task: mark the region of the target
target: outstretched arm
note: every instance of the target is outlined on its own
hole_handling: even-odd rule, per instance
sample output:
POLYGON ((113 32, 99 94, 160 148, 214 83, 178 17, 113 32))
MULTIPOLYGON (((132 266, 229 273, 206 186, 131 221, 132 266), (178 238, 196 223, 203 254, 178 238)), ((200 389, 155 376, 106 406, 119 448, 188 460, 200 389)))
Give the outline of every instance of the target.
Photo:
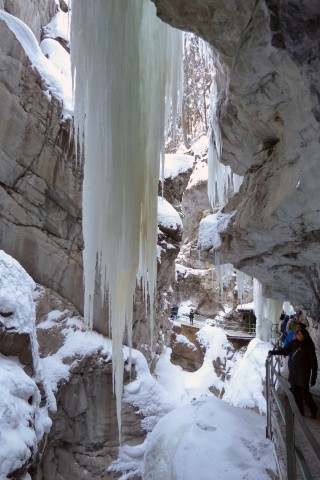
POLYGON ((272 350, 269 350, 268 354, 270 355, 268 356, 275 355, 281 355, 286 356, 290 354, 292 350, 292 345, 290 342, 289 345, 286 347, 276 349, 272 350))

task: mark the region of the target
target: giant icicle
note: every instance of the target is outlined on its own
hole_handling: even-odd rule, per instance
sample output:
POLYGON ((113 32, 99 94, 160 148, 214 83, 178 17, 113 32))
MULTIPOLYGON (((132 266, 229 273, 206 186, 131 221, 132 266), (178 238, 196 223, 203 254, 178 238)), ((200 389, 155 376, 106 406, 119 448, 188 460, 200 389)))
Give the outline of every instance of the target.
POLYGON ((211 67, 213 79, 211 88, 210 121, 210 128, 208 133, 209 141, 208 164, 208 195, 210 203, 212 207, 216 206, 223 207, 229 198, 229 190, 233 194, 238 192, 244 177, 232 173, 230 167, 221 163, 222 146, 222 142, 220 126, 220 118, 222 109, 224 104, 227 100, 229 85, 229 73, 227 68, 220 59, 218 54, 211 50, 211 67))
POLYGON ((75 81, 75 123, 76 141, 81 145, 84 138, 84 174, 83 195, 84 273, 85 298, 84 307, 85 319, 92 328, 93 316, 93 302, 95 291, 96 265, 101 277, 101 297, 108 295, 113 347, 113 367, 119 431, 119 439, 121 434, 121 404, 123 369, 122 340, 126 328, 131 339, 133 299, 137 280, 142 283, 145 295, 149 295, 151 330, 152 337, 153 305, 157 271, 156 258, 157 228, 157 191, 159 175, 159 161, 163 151, 166 116, 170 111, 172 98, 173 111, 177 103, 177 95, 170 95, 173 90, 177 91, 182 60, 182 34, 161 22, 156 16, 155 6, 148 0, 94 0, 73 0, 72 5, 71 44, 71 57, 75 81))

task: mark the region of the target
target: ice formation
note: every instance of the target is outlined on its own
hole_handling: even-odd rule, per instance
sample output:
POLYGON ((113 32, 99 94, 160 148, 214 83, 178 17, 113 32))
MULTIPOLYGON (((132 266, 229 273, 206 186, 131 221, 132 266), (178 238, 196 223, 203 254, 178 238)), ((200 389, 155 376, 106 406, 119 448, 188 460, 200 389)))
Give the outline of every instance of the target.
POLYGON ((232 264, 221 263, 221 256, 219 251, 215 251, 215 269, 217 280, 219 284, 221 297, 224 298, 224 285, 230 283, 231 279, 233 276, 234 271, 233 266, 232 264))
POLYGON ((165 127, 172 106, 173 113, 177 108, 182 60, 182 34, 163 23, 156 17, 155 6, 149 0, 97 0, 93 3, 86 0, 78 0, 72 4, 71 34, 71 58, 75 84, 75 120, 76 144, 80 144, 80 155, 84 155, 83 213, 84 251, 85 319, 92 328, 96 272, 96 266, 101 278, 101 294, 108 298, 113 346, 113 363, 119 434, 121 430, 121 406, 123 363, 122 343, 125 327, 130 341, 131 333, 133 299, 137 280, 142 283, 146 295, 149 299, 149 313, 152 333, 153 301, 156 281, 157 207, 157 193, 160 158, 163 154, 165 127))
POLYGON ((231 172, 230 167, 223 165, 220 161, 222 149, 222 144, 220 127, 219 122, 219 110, 226 96, 228 88, 228 76, 224 68, 217 55, 212 52, 212 69, 213 79, 211 89, 210 122, 209 137, 208 166, 208 195, 212 208, 216 205, 224 206, 227 196, 227 185, 229 184, 231 172))
POLYGON ((263 341, 270 341, 273 325, 277 323, 281 313, 282 309, 283 302, 282 301, 266 298, 262 295, 262 286, 258 280, 254 279, 253 283, 254 303, 254 308, 256 319, 256 334, 257 338, 263 341))
POLYGON ((245 280, 249 278, 246 274, 238 270, 235 270, 236 274, 237 285, 238 293, 238 298, 240 302, 241 306, 243 303, 244 296, 245 290, 245 280))
POLYGON ((229 86, 229 73, 227 68, 220 59, 218 54, 210 47, 207 50, 207 59, 211 56, 211 61, 207 61, 212 73, 213 78, 210 96, 210 126, 208 134, 209 139, 208 160, 208 193, 209 201, 212 207, 216 206, 223 207, 230 195, 238 192, 244 178, 236 174, 232 173, 230 167, 221 163, 222 143, 220 126, 219 121, 220 112, 227 99, 229 86))

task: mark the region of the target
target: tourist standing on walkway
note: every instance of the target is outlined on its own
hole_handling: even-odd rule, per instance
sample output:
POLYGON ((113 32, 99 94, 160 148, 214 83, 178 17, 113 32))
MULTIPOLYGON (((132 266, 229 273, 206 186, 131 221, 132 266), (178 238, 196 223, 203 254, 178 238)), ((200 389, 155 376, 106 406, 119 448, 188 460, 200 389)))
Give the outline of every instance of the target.
POLYGON ((304 415, 304 401, 310 410, 313 418, 317 418, 317 407, 309 390, 309 382, 312 387, 316 382, 318 367, 314 344, 308 332, 305 328, 301 328, 296 331, 294 339, 285 347, 270 351, 269 350, 269 355, 282 355, 286 356, 291 354, 292 356, 291 364, 289 370, 289 381, 291 385, 291 390, 301 414, 304 415))
POLYGON ((189 317, 190 321, 190 325, 193 325, 194 316, 194 312, 193 309, 190 309, 189 317))

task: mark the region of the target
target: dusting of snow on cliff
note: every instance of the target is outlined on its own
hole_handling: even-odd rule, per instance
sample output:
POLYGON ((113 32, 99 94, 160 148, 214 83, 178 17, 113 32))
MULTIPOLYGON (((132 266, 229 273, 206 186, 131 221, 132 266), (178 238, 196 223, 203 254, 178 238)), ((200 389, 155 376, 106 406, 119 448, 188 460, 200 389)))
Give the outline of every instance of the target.
POLYGON ((72 85, 71 81, 66 81, 66 77, 62 75, 60 70, 44 55, 40 48, 34 35, 27 25, 25 24, 17 18, 5 12, 0 10, 0 20, 4 21, 15 36, 21 45, 30 61, 31 65, 41 76, 46 84, 47 90, 46 92, 50 99, 52 94, 63 102, 63 109, 65 117, 71 116, 73 111, 72 102, 72 85))

